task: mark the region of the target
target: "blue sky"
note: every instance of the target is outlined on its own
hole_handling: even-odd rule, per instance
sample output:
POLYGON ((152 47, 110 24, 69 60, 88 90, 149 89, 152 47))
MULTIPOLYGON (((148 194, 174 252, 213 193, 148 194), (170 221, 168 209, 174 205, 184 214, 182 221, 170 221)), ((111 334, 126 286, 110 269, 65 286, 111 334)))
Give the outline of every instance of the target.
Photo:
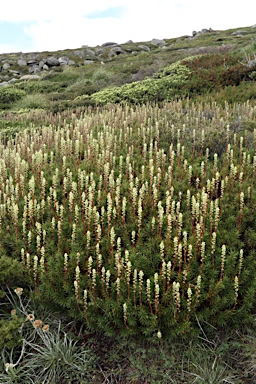
POLYGON ((256 24, 255 7, 255 0, 243 0, 243 2, 223 0, 208 1, 204 0, 73 0, 69 2, 62 0, 47 0, 37 3, 33 0, 2 1, 0 16, 0 53, 16 52, 51 51, 68 48, 72 49, 81 47, 83 45, 93 46, 100 45, 108 41, 112 41, 122 44, 128 40, 139 41, 148 41, 154 38, 160 39, 178 37, 184 35, 191 35, 193 30, 200 30, 204 28, 225 29, 250 26, 256 24))

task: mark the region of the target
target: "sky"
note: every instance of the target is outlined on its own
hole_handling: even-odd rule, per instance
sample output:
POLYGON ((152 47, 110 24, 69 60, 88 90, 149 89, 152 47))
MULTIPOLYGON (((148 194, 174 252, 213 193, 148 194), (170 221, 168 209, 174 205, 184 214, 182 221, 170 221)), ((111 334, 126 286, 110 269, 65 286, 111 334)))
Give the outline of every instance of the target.
POLYGON ((108 42, 124 43, 129 40, 136 42, 146 42, 154 38, 161 39, 168 39, 185 35, 192 35, 192 31, 198 31, 204 28, 219 30, 251 26, 256 24, 255 10, 256 10, 255 0, 234 1, 230 0, 107 0, 45 0, 41 1, 29 0, 1 0, 0 17, 0 53, 21 52, 38 52, 80 48, 83 44, 92 47, 108 42))

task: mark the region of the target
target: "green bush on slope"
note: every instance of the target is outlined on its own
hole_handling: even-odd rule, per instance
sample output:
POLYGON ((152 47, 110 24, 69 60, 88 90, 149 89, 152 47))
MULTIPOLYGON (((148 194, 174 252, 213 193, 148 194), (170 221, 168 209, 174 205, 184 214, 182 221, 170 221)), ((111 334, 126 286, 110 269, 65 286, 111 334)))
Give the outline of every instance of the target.
POLYGON ((171 65, 160 72, 153 78, 146 79, 139 82, 135 82, 124 85, 120 87, 116 87, 103 90, 96 93, 91 96, 92 100, 98 103, 117 103, 122 101, 140 103, 151 101, 160 101, 168 99, 176 94, 180 85, 185 83, 191 72, 186 66, 178 62, 171 65))

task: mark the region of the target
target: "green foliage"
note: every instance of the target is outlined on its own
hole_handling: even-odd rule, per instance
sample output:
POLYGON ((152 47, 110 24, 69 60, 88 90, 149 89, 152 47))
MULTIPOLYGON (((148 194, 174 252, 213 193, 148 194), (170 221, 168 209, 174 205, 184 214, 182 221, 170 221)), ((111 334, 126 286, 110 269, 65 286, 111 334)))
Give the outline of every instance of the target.
POLYGON ((256 82, 247 82, 243 81, 237 86, 234 85, 225 87, 217 92, 214 96, 215 100, 223 106, 227 103, 242 103, 247 101, 248 100, 255 100, 256 96, 256 82))
MULTIPOLYGON (((248 103, 234 107, 227 105, 222 109, 215 103, 193 104, 189 100, 169 103, 162 106, 145 105, 132 108, 127 106, 112 106, 65 115, 67 120, 57 132, 52 124, 39 130, 31 129, 17 135, 21 151, 17 166, 20 170, 19 195, 12 201, 4 197, 5 210, 1 209, 1 223, 5 222, 5 232, 2 225, 2 247, 4 254, 10 258, 21 257, 22 267, 35 291, 34 295, 41 304, 54 310, 63 311, 72 318, 85 323, 89 329, 101 331, 109 335, 119 334, 144 338, 164 337, 171 339, 176 335, 187 335, 198 332, 197 320, 216 327, 231 324, 236 327, 240 320, 251 325, 255 306, 255 268, 254 245, 255 213, 254 171, 253 126, 245 124, 249 115, 251 124, 255 121, 255 109, 248 103), (106 148, 113 148, 113 153, 105 159, 106 148), (213 246, 213 233, 217 240, 213 246), (245 121, 237 117, 245 115, 245 121), (33 146, 38 143, 37 151, 33 146), (82 139, 86 133, 87 140, 82 139)), ((6 191, 15 191, 14 181, 17 174, 9 158, 4 156, 2 195, 6 191)), ((159 79, 169 78, 168 70, 159 79)), ((14 141, 6 143, 11 149, 14 141)))
POLYGON ((18 89, 17 90, 15 86, 8 86, 4 87, 0 87, 0 105, 1 109, 9 108, 10 104, 20 99, 24 96, 26 95, 25 91, 18 89))
POLYGON ((139 82, 135 82, 118 87, 103 90, 92 95, 92 99, 98 103, 117 103, 122 101, 136 103, 141 103, 151 101, 160 101, 168 99, 172 96, 174 96, 178 93, 177 88, 183 84, 184 84, 190 73, 190 71, 178 62, 166 68, 158 74, 152 79, 146 79, 139 82))
POLYGON ((1 341, 0 346, 2 350, 0 362, 0 383, 14 383, 25 384, 29 382, 39 384, 43 382, 47 384, 60 382, 66 384, 73 380, 80 380, 87 377, 87 369, 91 367, 93 363, 92 354, 83 347, 62 329, 61 322, 46 324, 40 318, 36 318, 35 312, 31 307, 31 302, 22 297, 24 294, 22 288, 16 288, 16 299, 10 291, 7 295, 10 304, 14 307, 11 319, 0 320, 0 327, 1 341))
POLYGON ((30 109, 28 110, 35 109, 43 109, 48 107, 49 106, 49 102, 44 94, 36 93, 32 94, 29 94, 25 96, 21 99, 15 103, 15 107, 19 110, 20 109, 30 109))
POLYGON ((237 86, 244 80, 250 80, 250 75, 253 71, 253 67, 249 67, 237 62, 238 59, 230 55, 212 54, 207 54, 205 55, 198 56, 191 60, 184 59, 181 63, 189 68, 192 73, 192 77, 190 77, 188 82, 184 85, 184 91, 187 90, 189 95, 194 94, 199 94, 215 90, 215 91, 227 86, 237 86))
POLYGON ((23 283, 27 280, 27 277, 23 270, 22 266, 20 261, 11 257, 7 256, 1 256, 0 259, 0 286, 17 287, 15 286, 20 285, 23 283))
POLYGON ((0 348, 2 351, 5 347, 9 350, 20 345, 21 345, 22 342, 20 333, 20 329, 22 325, 24 320, 21 318, 15 315, 14 315, 9 319, 0 319, 0 348))

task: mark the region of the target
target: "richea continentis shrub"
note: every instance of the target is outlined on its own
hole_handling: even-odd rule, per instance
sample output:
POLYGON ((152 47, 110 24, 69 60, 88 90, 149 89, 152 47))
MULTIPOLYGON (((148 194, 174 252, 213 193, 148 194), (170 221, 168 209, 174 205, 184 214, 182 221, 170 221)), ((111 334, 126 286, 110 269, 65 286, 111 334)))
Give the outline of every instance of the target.
POLYGON ((43 305, 58 309, 85 323, 87 327, 110 334, 139 335, 159 338, 194 332, 200 324, 218 327, 252 322, 255 311, 255 273, 256 261, 252 235, 255 230, 256 133, 244 130, 232 131, 232 122, 239 116, 247 116, 250 121, 255 121, 255 107, 249 103, 221 108, 214 103, 192 104, 176 101, 159 106, 109 106, 95 110, 89 109, 78 115, 67 113, 64 122, 27 130, 0 145, 0 214, 1 252, 7 257, 19 258, 23 270, 29 278, 36 297, 43 305))

